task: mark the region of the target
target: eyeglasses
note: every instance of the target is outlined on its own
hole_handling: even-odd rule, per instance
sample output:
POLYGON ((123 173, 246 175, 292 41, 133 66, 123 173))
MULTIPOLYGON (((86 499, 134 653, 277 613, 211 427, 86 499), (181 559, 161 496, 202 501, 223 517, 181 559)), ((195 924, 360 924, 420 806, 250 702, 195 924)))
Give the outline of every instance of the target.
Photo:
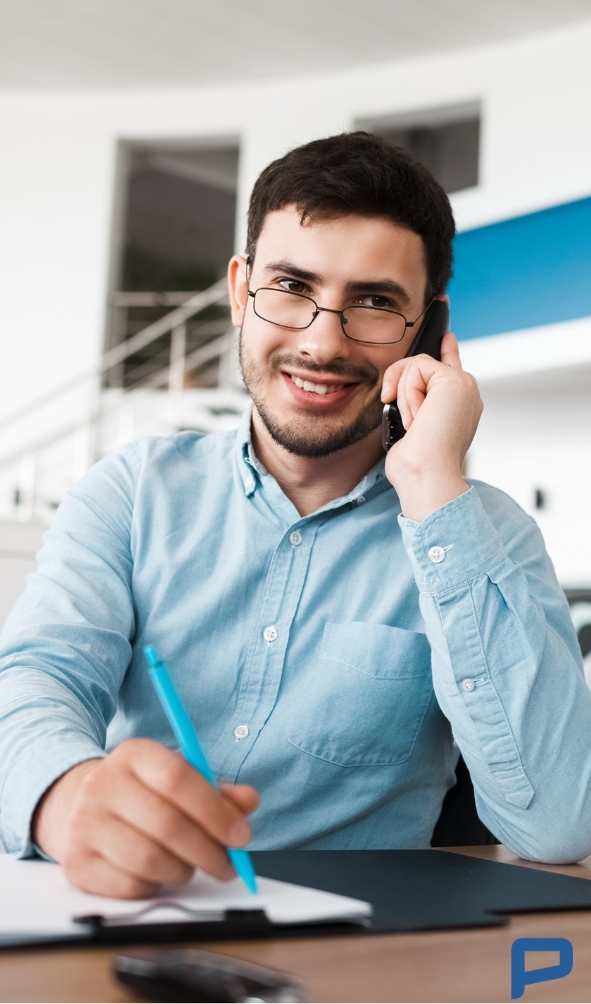
POLYGON ((320 312, 329 312, 339 315, 343 332, 346 337, 355 341, 373 344, 395 344, 403 339, 407 328, 412 328, 423 315, 413 321, 409 321, 400 313, 389 309, 364 306, 351 306, 341 310, 319 307, 315 301, 307 296, 284 290, 263 287, 248 293, 254 299, 253 308, 256 316, 265 321, 282 327, 298 330, 306 329, 311 325, 320 312))

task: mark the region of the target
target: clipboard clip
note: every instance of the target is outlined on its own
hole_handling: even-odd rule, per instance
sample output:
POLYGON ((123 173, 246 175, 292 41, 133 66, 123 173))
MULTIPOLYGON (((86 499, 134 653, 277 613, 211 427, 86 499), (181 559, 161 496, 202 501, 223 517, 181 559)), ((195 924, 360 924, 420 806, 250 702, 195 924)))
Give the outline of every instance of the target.
POLYGON ((112 917, 96 914, 74 916, 73 921, 90 929, 93 937, 99 940, 125 938, 130 936, 145 935, 147 940, 169 936, 177 937, 182 934, 199 936, 203 934, 217 934, 230 937, 261 936, 269 936, 274 928, 263 909, 228 909, 219 913, 195 911, 177 902, 161 900, 133 913, 112 917), (177 910, 181 915, 178 920, 156 918, 152 921, 146 921, 147 915, 171 908, 177 910))

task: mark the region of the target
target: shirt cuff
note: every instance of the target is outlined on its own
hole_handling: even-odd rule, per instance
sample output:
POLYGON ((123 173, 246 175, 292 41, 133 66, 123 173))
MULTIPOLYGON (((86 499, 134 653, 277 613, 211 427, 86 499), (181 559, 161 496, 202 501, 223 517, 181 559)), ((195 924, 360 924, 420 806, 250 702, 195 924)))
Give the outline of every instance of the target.
POLYGON ((48 788, 69 769, 86 760, 102 758, 107 754, 101 747, 78 738, 73 742, 61 741, 58 748, 49 754, 45 743, 42 749, 33 747, 19 758, 6 779, 2 794, 1 837, 5 850, 21 858, 37 856, 39 848, 31 841, 31 821, 38 802, 48 788))
POLYGON ((507 552, 474 487, 470 487, 465 493, 445 505, 420 522, 399 515, 398 519, 407 553, 410 559, 417 584, 422 594, 433 595, 452 589, 486 573, 506 557, 507 552))

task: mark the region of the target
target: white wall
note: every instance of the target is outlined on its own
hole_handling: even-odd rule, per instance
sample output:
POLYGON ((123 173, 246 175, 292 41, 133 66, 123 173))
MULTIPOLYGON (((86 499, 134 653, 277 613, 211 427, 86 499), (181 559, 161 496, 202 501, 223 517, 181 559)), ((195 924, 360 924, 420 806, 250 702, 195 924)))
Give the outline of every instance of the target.
MULTIPOLYGON (((342 73, 257 84, 197 89, 72 94, 0 93, 0 284, 2 364, 0 368, 0 416, 93 361, 101 351, 109 267, 117 140, 240 136, 241 144, 238 249, 243 247, 245 209, 253 180, 268 161, 300 142, 350 128, 355 119, 481 99, 483 112, 481 185, 452 197, 458 225, 463 229, 588 195, 591 191, 591 118, 587 110, 591 87, 591 20, 546 34, 473 50, 342 73)), ((575 415, 568 392, 562 399, 564 434, 548 463, 561 451, 565 436, 575 450, 589 450, 591 439, 573 439, 575 415)), ((480 437, 478 471, 494 481, 497 443, 484 426, 480 437)), ((507 384, 503 414, 520 416, 519 392, 507 384)), ((583 398, 581 428, 590 429, 583 398)), ((572 575, 585 578, 586 561, 572 575)), ((535 407, 533 390, 527 406, 535 407)))
MULTIPOLYGON (((482 184, 452 199, 460 229, 589 194, 591 190, 591 119, 588 113, 588 96, 591 91, 591 21, 527 40, 345 73, 252 85, 185 90, 58 94, 0 92, 0 281, 3 363, 0 373, 0 415, 37 394, 65 373, 73 372, 96 357, 102 346, 117 142, 120 138, 183 138, 237 134, 242 140, 239 201, 242 221, 251 185, 264 164, 297 143, 350 127, 355 118, 479 99, 483 101, 482 184)), ((243 226, 237 244, 242 246, 243 226)))
POLYGON ((481 390, 485 406, 479 430, 468 460, 469 475, 489 482, 506 491, 535 518, 542 532, 562 586, 588 587, 591 582, 591 410, 589 398, 591 371, 590 367, 560 374, 516 378, 503 384, 483 383, 481 390), (542 510, 534 510, 534 491, 537 487, 545 493, 546 505, 542 510))
POLYGON ((590 587, 591 580, 591 318, 583 318, 528 330, 460 343, 463 365, 477 377, 485 407, 478 431, 468 458, 469 475, 496 485, 512 496, 539 523, 562 586, 590 587), (537 487, 544 492, 548 504, 541 510, 534 509, 534 492, 537 487))

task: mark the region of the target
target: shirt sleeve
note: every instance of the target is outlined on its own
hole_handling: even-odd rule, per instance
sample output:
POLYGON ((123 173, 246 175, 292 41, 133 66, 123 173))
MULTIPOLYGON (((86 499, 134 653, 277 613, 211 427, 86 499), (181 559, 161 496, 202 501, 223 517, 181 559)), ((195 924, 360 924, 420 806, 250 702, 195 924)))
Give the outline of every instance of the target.
POLYGON ((479 815, 488 828, 514 852, 524 858, 560 863, 579 860, 591 853, 591 693, 585 684, 581 654, 566 602, 536 523, 505 494, 477 481, 468 491, 419 523, 399 516, 405 545, 413 568, 432 652, 434 690, 471 774, 479 815))
POLYGON ((82 760, 104 756, 107 728, 116 711, 118 693, 131 656, 131 640, 134 630, 134 611, 131 593, 132 560, 129 534, 133 517, 135 446, 128 446, 94 466, 64 498, 38 558, 37 571, 27 577, 27 587, 10 614, 0 640, 0 835, 6 850, 24 857, 36 853, 30 839, 30 820, 40 797, 53 781, 82 760))

